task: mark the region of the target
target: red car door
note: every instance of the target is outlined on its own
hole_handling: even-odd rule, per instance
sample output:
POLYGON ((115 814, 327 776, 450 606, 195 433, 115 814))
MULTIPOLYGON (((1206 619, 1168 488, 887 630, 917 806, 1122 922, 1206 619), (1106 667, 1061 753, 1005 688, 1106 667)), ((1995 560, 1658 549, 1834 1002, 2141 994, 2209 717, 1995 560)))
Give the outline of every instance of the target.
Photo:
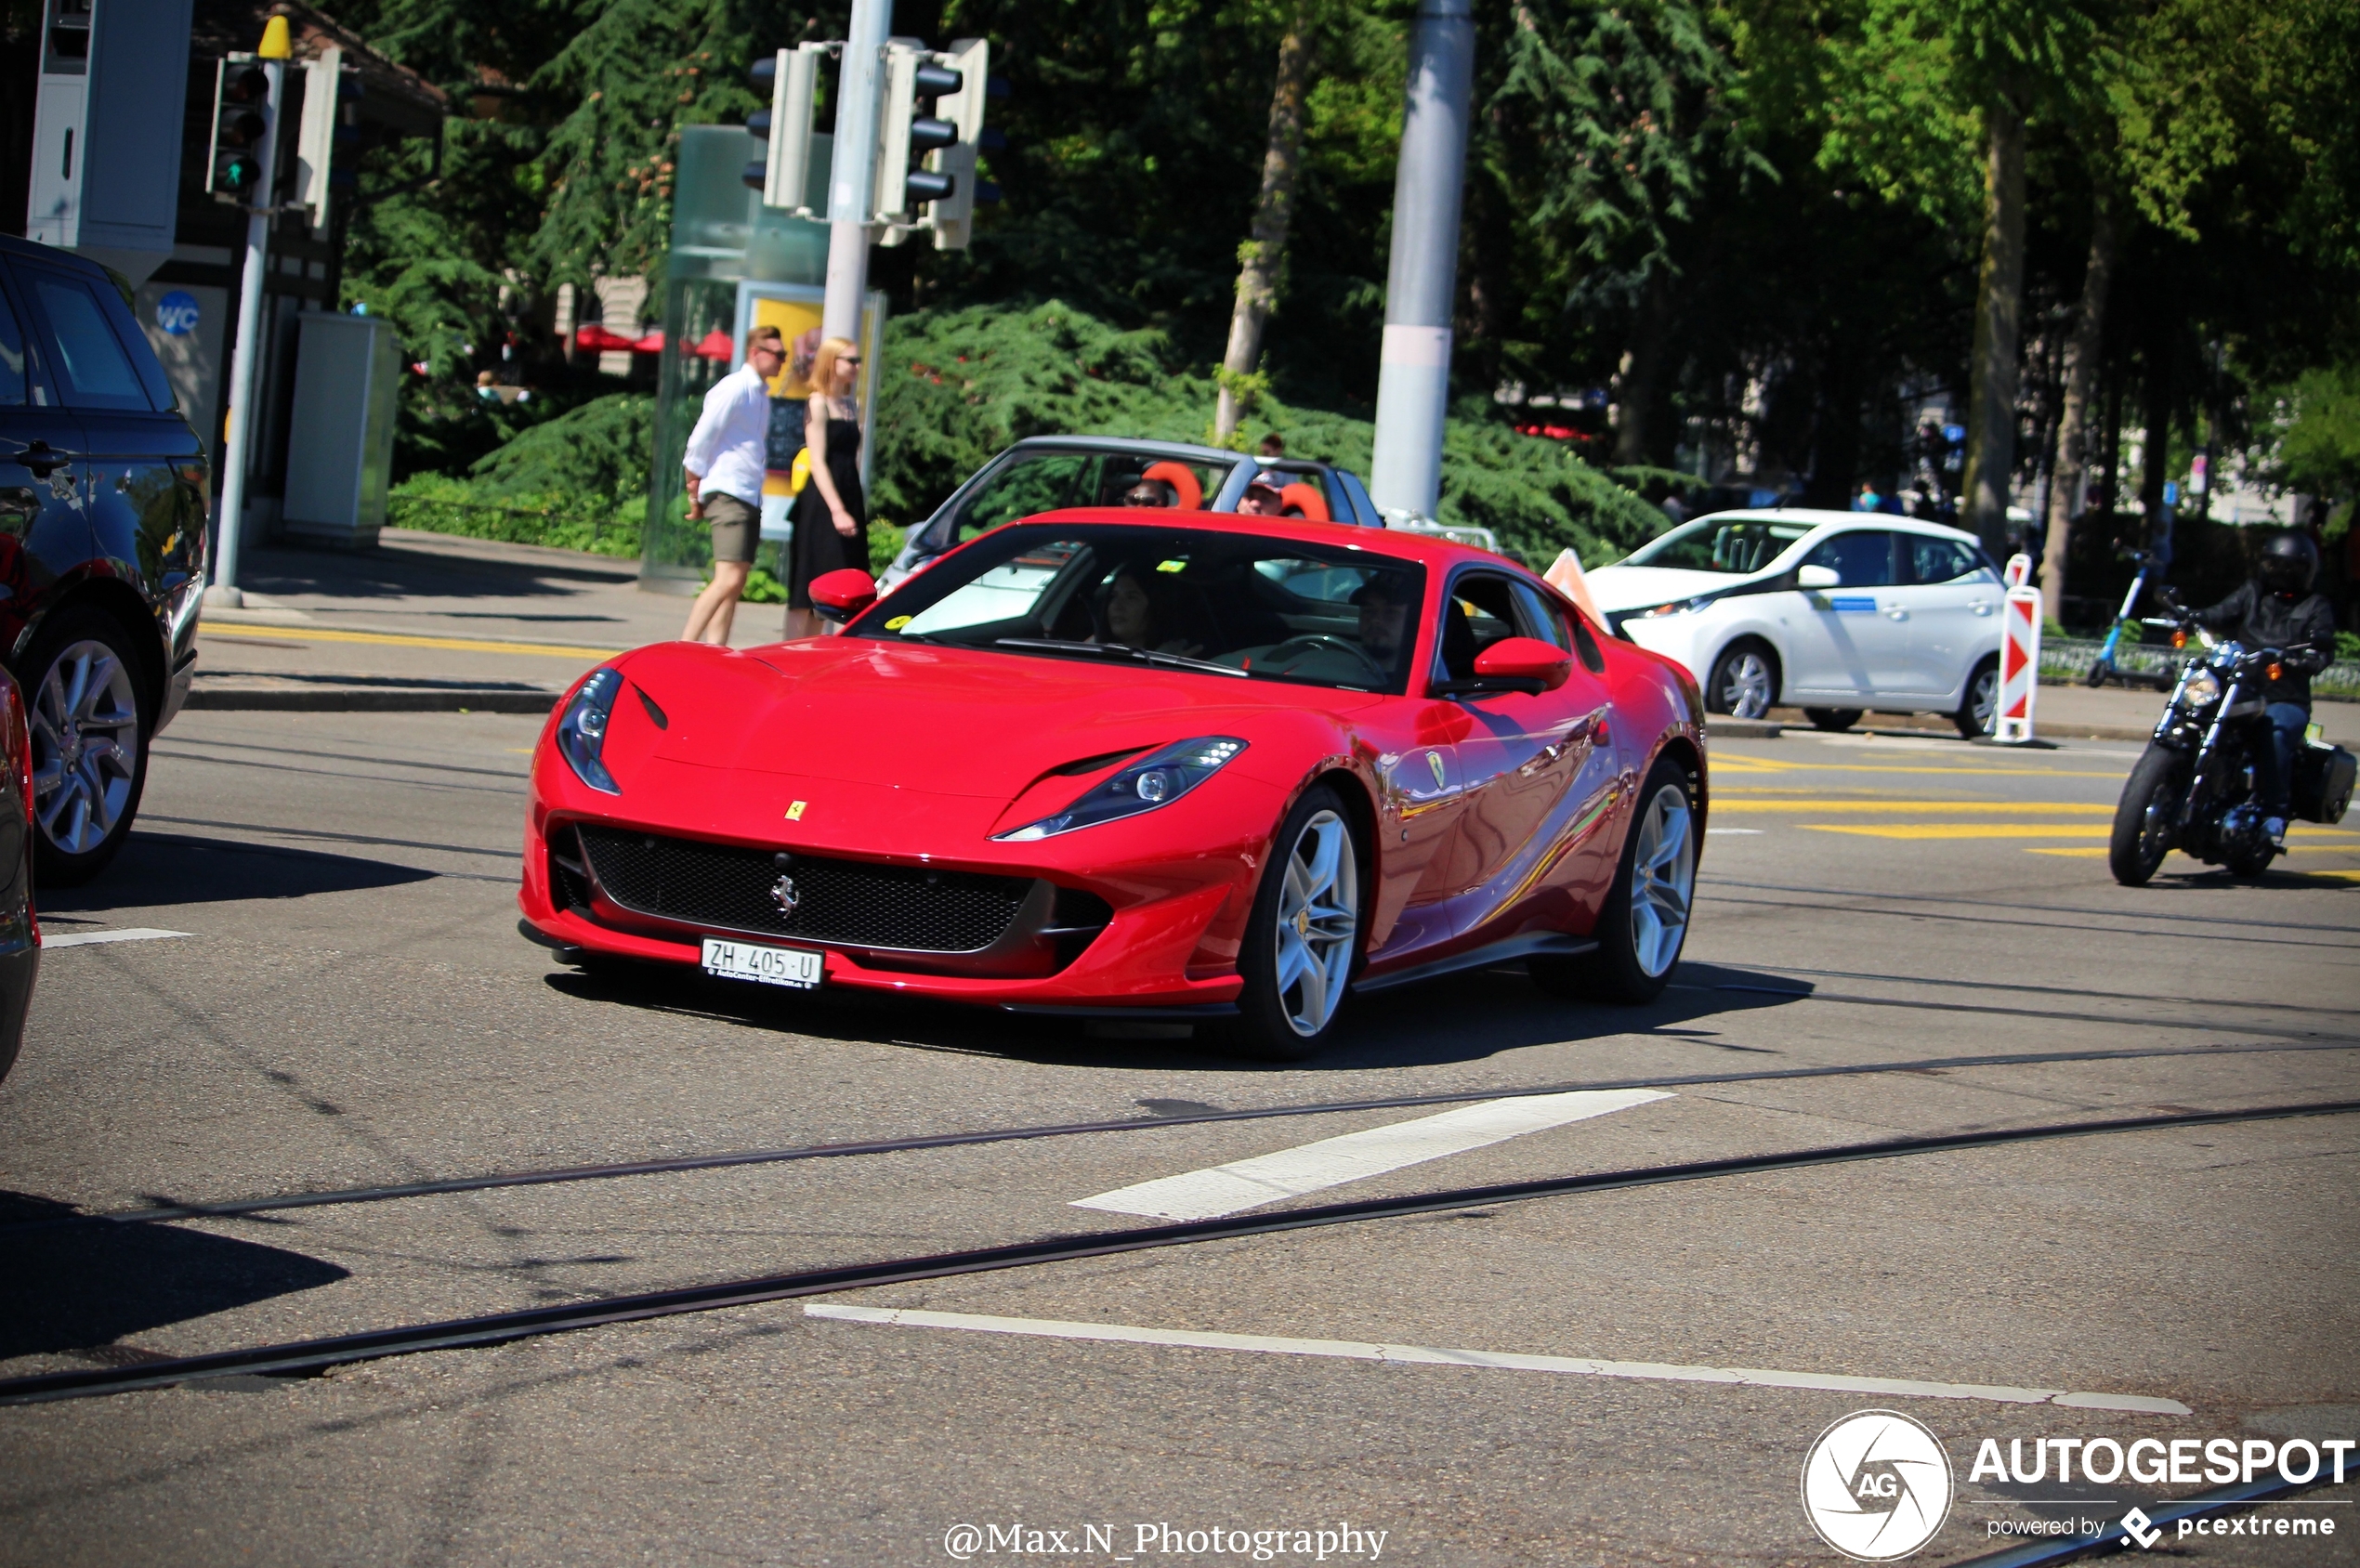
MULTIPOLYGON (((1562 848, 1577 825, 1580 804, 1576 788, 1607 731, 1607 698, 1602 678, 1577 658, 1566 684, 1552 691, 1471 693, 1457 699, 1469 723, 1456 749, 1465 793, 1444 879, 1456 904, 1454 925, 1464 933, 1530 905, 1543 891, 1562 882, 1562 848)), ((1455 577, 1446 596, 1440 654, 1443 679, 1465 679, 1483 647, 1509 635, 1531 636, 1573 652, 1568 625, 1544 595, 1505 575, 1475 568, 1455 577)))

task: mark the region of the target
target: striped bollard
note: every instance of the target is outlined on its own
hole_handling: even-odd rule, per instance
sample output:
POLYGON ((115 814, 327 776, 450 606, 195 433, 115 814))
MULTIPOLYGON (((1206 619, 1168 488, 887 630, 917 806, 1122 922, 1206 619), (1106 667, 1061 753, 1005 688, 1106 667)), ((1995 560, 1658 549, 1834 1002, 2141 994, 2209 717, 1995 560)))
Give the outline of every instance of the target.
POLYGON ((2002 640, 1995 740, 2001 744, 2027 744, 2033 740, 2043 599, 2039 590, 2015 579, 2007 591, 2002 620, 2002 640))

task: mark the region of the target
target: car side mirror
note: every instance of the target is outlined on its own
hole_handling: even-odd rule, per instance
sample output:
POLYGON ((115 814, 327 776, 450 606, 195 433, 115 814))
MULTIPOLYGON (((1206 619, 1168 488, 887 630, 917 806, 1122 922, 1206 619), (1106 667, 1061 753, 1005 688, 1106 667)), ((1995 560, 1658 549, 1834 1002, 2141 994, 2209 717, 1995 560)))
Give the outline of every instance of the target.
POLYGON ((875 603, 878 596, 875 581, 869 573, 859 568, 847 568, 823 574, 810 581, 808 592, 815 612, 831 622, 843 623, 857 616, 875 603))
POLYGON ((1572 667, 1572 655, 1539 639, 1512 636, 1496 642, 1477 656, 1471 677, 1439 683, 1431 689, 1438 696, 1518 691, 1534 694, 1557 688, 1568 680, 1572 667))
POLYGON ((1817 565, 1803 565, 1797 568, 1797 587, 1805 591, 1832 589, 1841 586, 1841 574, 1833 568, 1817 565))

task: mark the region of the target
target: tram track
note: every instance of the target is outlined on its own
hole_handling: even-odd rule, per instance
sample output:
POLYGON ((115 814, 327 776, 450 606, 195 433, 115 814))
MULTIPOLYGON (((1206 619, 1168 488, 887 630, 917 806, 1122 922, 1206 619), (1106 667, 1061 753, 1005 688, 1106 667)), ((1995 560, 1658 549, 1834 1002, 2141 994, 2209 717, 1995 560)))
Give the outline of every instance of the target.
POLYGON ((564 1332, 920 1280, 982 1274, 1160 1248, 1550 1197, 1623 1190, 1851 1163, 2037 1143, 2082 1137, 2360 1113, 2360 1099, 2055 1123, 1984 1131, 1909 1137, 1455 1189, 1193 1222, 1048 1236, 1014 1244, 773 1274, 176 1358, 0 1379, 0 1406, 129 1392, 228 1376, 310 1374, 335 1365, 432 1351, 482 1347, 564 1332))
POLYGON ((1409 1109, 1581 1091, 1658 1089, 1929 1073, 1968 1068, 2355 1050, 2360 1041, 2337 1039, 1922 1058, 1879 1063, 1611 1079, 1597 1079, 1232 1109, 1217 1108, 1095 1121, 991 1129, 507 1171, 218 1200, 157 1205, 0 1224, 0 1237, 77 1225, 149 1223, 237 1217, 300 1209, 367 1204, 458 1194, 826 1159, 849 1158, 1020 1142, 1159 1130, 1187 1126, 1409 1109))

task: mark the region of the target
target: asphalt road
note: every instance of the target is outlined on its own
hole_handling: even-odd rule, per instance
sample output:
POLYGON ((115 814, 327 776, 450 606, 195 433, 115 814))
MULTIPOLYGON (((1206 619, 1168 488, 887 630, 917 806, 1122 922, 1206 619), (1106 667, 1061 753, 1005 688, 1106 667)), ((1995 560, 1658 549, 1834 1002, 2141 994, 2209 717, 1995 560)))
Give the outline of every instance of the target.
MULTIPOLYGON (((2130 746, 2008 753, 1937 740, 1803 737, 1715 747, 1714 808, 1687 961, 1660 1004, 1626 1012, 1551 1000, 1513 972, 1466 975, 1364 1004, 1329 1055, 1284 1069, 1031 1019, 700 980, 594 983, 516 937, 513 893, 530 718, 190 712, 160 743, 140 833, 104 879, 44 899, 49 936, 181 933, 52 948, 23 1058, 0 1091, 0 1377, 186 1354, 676 1286, 1157 1223, 1122 1189, 1544 1089, 1655 1084, 1655 1092, 1566 1102, 1555 1124, 1263 1203, 1254 1212, 1925 1134, 2360 1099, 2360 830, 2298 829, 2288 871, 2241 885, 2182 859, 2138 893, 2107 879, 2101 848, 2130 746), (164 1224, 49 1223, 72 1214, 568 1166, 1069 1123, 1122 1123, 1087 1134, 508 1188, 164 1224), (1211 1121, 1205 1114, 1457 1095, 1458 1102, 1211 1121)), ((1336 1561, 1836 1563, 1798 1502, 1805 1451, 1840 1417, 1886 1407, 1925 1422, 1948 1452, 1958 1496, 1918 1562, 1964 1562, 2039 1521, 2108 1517, 2203 1486, 1970 1475, 1983 1440, 2360 1438, 2353 1183, 2360 1119, 2347 1115, 2117 1133, 1493 1204, 867 1289, 446 1352, 0 1410, 0 1563, 908 1563, 973 1561, 1193 1561, 1301 1560, 1296 1540, 1336 1561)), ((2180 1561, 2298 1564, 2360 1561, 2357 1486, 2255 1509, 2336 1534, 2168 1541, 2180 1561)))

